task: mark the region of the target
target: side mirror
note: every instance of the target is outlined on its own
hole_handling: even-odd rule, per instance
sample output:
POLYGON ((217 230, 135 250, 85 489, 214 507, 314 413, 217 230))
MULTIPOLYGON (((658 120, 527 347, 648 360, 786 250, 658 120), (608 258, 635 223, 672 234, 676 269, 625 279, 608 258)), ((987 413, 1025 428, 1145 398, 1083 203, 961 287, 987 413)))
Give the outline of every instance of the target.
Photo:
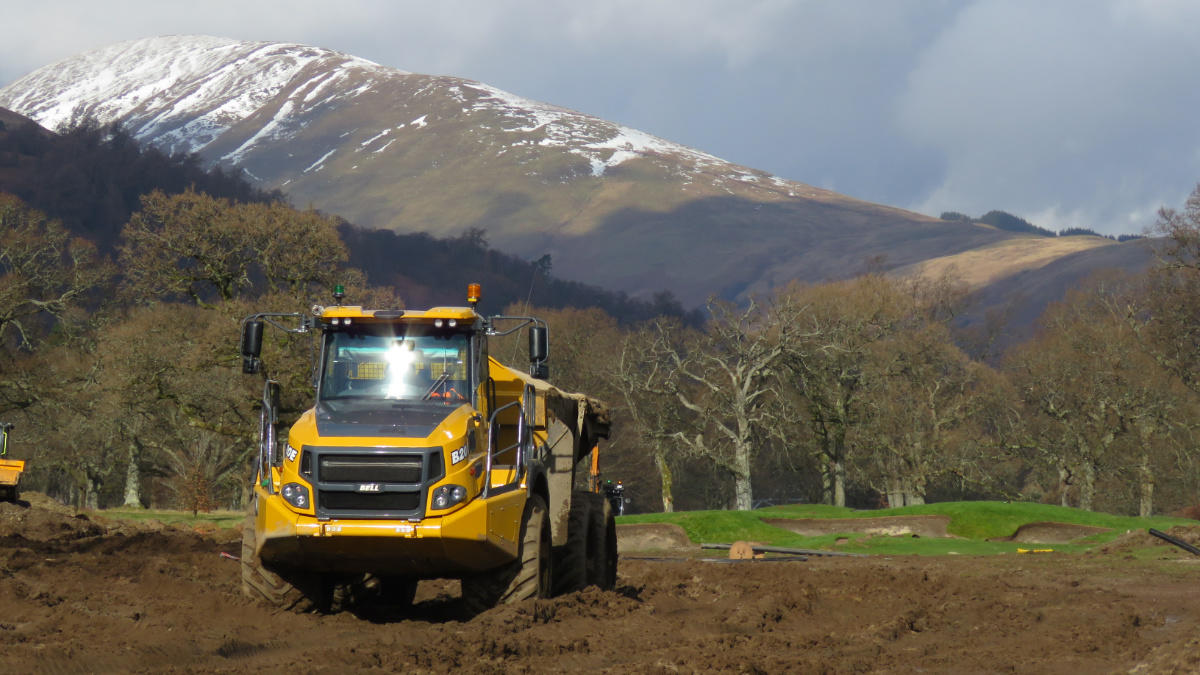
POLYGON ((548 367, 545 362, 548 357, 548 331, 546 327, 535 325, 529 328, 529 358, 531 365, 531 374, 540 379, 546 379, 548 375, 548 367))
POLYGON ((263 329, 263 322, 259 320, 251 320, 244 323, 241 344, 241 352, 243 363, 243 373, 250 374, 258 373, 262 367, 259 357, 261 353, 263 329))
POLYGON ((548 330, 544 327, 535 325, 530 327, 529 332, 529 357, 530 361, 535 363, 545 361, 548 356, 548 330))

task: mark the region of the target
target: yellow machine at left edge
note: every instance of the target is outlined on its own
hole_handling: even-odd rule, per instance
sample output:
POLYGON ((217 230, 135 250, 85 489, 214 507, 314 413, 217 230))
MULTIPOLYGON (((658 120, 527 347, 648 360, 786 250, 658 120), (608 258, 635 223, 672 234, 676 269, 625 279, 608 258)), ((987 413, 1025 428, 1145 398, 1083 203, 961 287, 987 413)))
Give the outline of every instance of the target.
POLYGON ((25 461, 8 458, 8 437, 11 430, 14 426, 12 423, 0 422, 0 501, 17 501, 19 497, 19 484, 20 478, 25 468, 25 461))

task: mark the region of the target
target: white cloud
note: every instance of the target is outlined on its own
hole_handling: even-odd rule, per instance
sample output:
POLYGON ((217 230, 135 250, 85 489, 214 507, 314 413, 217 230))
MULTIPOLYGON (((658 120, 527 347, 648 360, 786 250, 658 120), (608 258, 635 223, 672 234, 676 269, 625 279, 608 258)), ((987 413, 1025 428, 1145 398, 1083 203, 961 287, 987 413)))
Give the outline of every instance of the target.
POLYGON ((961 13, 922 54, 897 105, 902 128, 914 141, 933 147, 946 160, 943 174, 925 197, 912 200, 923 211, 957 210, 976 214, 996 208, 1027 214, 1064 214, 1072 223, 1041 222, 1048 227, 1082 226, 1109 232, 1126 231, 1159 204, 1178 202, 1200 175, 1194 149, 1200 147, 1200 128, 1194 123, 1198 99, 1193 66, 1200 61, 1200 42, 1187 38, 1197 24, 1197 7, 1139 2, 1024 2, 986 0, 961 13))

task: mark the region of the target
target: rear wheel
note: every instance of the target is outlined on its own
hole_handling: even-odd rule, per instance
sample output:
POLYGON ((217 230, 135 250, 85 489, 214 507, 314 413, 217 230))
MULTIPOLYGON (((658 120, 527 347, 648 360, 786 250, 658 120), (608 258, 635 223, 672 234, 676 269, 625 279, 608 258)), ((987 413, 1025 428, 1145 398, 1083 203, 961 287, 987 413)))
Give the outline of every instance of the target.
POLYGON ((605 591, 615 587, 618 556, 615 519, 611 505, 608 501, 599 495, 593 495, 599 499, 592 505, 588 530, 587 584, 597 586, 605 591))
POLYGON ((531 495, 526 502, 521 531, 522 540, 519 547, 517 560, 491 571, 462 578, 462 595, 464 604, 468 612, 477 614, 498 605, 513 603, 536 597, 549 597, 551 589, 550 531, 546 503, 540 495, 531 495))
POLYGON ((563 594, 582 589, 589 583, 588 575, 590 530, 596 503, 592 498, 600 496, 587 492, 577 491, 572 493, 571 505, 568 515, 567 540, 564 545, 555 550, 553 579, 555 595, 563 594))
POLYGON ((243 523, 243 533, 241 563, 242 588, 243 594, 277 608, 298 613, 316 611, 321 605, 323 585, 318 575, 299 573, 278 573, 265 567, 256 552, 255 515, 249 514, 243 523))

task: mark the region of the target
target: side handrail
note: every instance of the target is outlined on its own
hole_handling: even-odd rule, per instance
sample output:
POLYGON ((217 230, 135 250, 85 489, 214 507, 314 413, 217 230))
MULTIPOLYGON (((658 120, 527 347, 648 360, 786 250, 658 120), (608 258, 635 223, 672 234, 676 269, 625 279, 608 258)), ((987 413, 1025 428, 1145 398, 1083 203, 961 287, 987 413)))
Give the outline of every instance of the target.
POLYGON ((517 469, 511 481, 500 487, 506 488, 520 481, 524 474, 526 459, 524 455, 524 449, 527 431, 526 422, 522 402, 517 399, 494 410, 489 417, 488 428, 487 455, 485 460, 484 483, 481 495, 485 498, 489 496, 493 488, 491 482, 494 456, 498 455, 513 449, 517 449, 517 469), (496 438, 497 417, 504 411, 514 406, 519 409, 517 438, 515 443, 502 449, 495 448, 496 438))
POLYGON ((260 420, 260 428, 258 454, 259 483, 271 494, 275 495, 276 491, 271 471, 272 467, 277 466, 277 457, 275 456, 278 451, 276 433, 276 426, 278 422, 278 409, 279 383, 268 378, 264 384, 260 420))

